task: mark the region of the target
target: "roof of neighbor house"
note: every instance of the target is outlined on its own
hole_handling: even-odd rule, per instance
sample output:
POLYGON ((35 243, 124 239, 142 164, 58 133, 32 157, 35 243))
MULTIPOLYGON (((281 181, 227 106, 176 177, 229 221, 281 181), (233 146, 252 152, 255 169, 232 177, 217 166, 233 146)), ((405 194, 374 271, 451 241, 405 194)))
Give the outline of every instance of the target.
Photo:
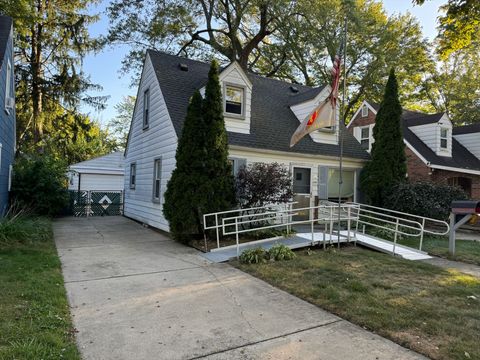
POLYGON ((0 67, 1 69, 2 65, 9 38, 12 25, 12 21, 11 17, 0 15, 0 67))
MULTIPOLYGON (((301 85, 263 77, 248 72, 247 75, 253 86, 252 91, 251 117, 250 134, 228 132, 229 144, 251 148, 330 156, 338 157, 340 146, 314 142, 309 136, 305 136, 299 143, 291 149, 289 145, 291 136, 299 125, 299 121, 289 107, 290 105, 303 102, 314 98, 324 87, 313 88, 301 85)), ((190 98, 195 90, 199 90, 206 85, 210 64, 167 54, 160 52, 149 50, 149 54, 177 135, 180 136, 190 98), (188 66, 188 71, 182 71, 179 67, 180 62, 188 66)), ((344 138, 344 157, 368 159, 369 155, 346 129, 342 126, 344 138)))
POLYGON ((75 171, 79 173, 102 173, 102 172, 111 174, 112 173, 116 173, 120 175, 124 174, 124 158, 123 151, 118 151, 109 154, 74 164, 70 165, 68 169, 75 171))
POLYGON ((459 135, 476 133, 480 133, 480 123, 476 123, 476 124, 461 126, 453 128, 453 135, 459 135))
MULTIPOLYGON (((438 122, 443 117, 444 113, 428 114, 404 109, 402 114, 404 139, 415 148, 415 149, 425 160, 433 165, 474 170, 480 170, 480 159, 477 158, 454 138, 452 137, 452 157, 439 156, 419 138, 409 128, 413 126, 424 125, 438 122)), ((367 102, 378 111, 380 104, 367 102)), ((456 134, 455 127, 452 134, 456 134)))

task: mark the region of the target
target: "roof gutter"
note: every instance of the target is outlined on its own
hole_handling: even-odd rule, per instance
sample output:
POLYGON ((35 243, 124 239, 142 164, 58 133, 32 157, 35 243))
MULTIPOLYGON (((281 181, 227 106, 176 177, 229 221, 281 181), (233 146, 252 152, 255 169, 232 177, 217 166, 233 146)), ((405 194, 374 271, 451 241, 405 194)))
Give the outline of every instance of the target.
MULTIPOLYGON (((318 155, 306 153, 289 152, 274 150, 248 147, 236 145, 229 145, 229 149, 233 150, 237 150, 249 152, 277 155, 299 157, 313 159, 322 160, 320 159, 328 160, 332 160, 337 161, 339 157, 333 156, 318 155)), ((346 160, 360 164, 363 164, 369 160, 367 159, 362 159, 347 157, 345 157, 346 160)))

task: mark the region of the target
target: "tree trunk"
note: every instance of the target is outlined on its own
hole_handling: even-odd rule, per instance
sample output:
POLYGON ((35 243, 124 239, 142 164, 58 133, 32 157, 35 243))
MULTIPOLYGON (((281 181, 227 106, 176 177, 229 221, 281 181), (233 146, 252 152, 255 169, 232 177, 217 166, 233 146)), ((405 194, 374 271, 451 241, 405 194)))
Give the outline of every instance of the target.
MULTIPOLYGON (((34 143, 36 149, 41 151, 39 144, 43 136, 43 129, 42 112, 43 108, 42 69, 42 39, 43 23, 37 23, 32 27, 31 50, 31 59, 32 89, 32 101, 33 121, 34 143)), ((44 7, 43 0, 37 0, 37 14, 42 15, 44 12, 44 7)))

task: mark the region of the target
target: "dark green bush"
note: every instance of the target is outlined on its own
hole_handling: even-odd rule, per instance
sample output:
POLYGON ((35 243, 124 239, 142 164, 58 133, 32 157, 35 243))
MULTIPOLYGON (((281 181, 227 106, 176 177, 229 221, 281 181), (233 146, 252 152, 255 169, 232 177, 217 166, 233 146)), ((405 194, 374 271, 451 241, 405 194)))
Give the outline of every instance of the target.
POLYGON ((259 248, 248 249, 243 251, 239 258, 240 262, 247 264, 252 264, 265 263, 267 260, 267 253, 264 249, 259 247, 259 248))
POLYGON ((385 207, 399 211, 442 220, 448 219, 450 212, 451 202, 455 200, 463 200, 468 198, 466 194, 461 188, 445 185, 441 185, 428 182, 415 182, 411 183, 401 183, 393 187, 389 194, 386 197, 385 207))
POLYGON ((290 260, 296 257, 295 253, 288 247, 282 244, 277 244, 270 248, 268 252, 268 256, 270 260, 280 261, 285 260, 290 260))
POLYGON ((51 216, 57 215, 63 209, 68 205, 68 194, 67 187, 68 181, 66 164, 62 161, 56 160, 48 156, 44 156, 23 157, 16 160, 12 183, 12 199, 20 206, 29 209, 32 213, 40 215, 51 216))
POLYGON ((15 216, 11 217, 6 217, 0 220, 0 245, 10 245, 18 243, 31 243, 45 241, 51 238, 52 236, 51 222, 45 218, 32 218, 20 216, 15 216))

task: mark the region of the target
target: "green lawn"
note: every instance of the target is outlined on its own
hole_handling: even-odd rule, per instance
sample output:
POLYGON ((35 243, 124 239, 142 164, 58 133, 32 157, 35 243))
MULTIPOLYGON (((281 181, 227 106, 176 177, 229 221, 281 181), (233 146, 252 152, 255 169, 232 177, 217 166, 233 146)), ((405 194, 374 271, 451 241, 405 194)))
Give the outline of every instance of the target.
POLYGON ((46 219, 21 219, 16 221, 0 223, 0 359, 80 359, 74 338, 74 331, 72 325, 62 277, 60 263, 53 240, 51 222, 46 219))
POLYGON ((289 261, 252 265, 233 263, 237 267, 276 286, 398 343, 435 359, 480 359, 479 335, 480 331, 480 279, 453 271, 448 271, 425 263, 409 261, 353 246, 335 250, 315 250, 309 256, 305 250, 297 252, 297 258, 289 261))
MULTIPOLYGON (((467 240, 456 240, 456 247, 455 256, 450 256, 448 251, 449 245, 448 237, 436 236, 437 237, 431 236, 424 238, 422 250, 428 252, 429 254, 449 259, 473 264, 480 265, 480 242, 467 240)), ((399 243, 419 249, 419 238, 407 238, 399 241, 399 243)))

